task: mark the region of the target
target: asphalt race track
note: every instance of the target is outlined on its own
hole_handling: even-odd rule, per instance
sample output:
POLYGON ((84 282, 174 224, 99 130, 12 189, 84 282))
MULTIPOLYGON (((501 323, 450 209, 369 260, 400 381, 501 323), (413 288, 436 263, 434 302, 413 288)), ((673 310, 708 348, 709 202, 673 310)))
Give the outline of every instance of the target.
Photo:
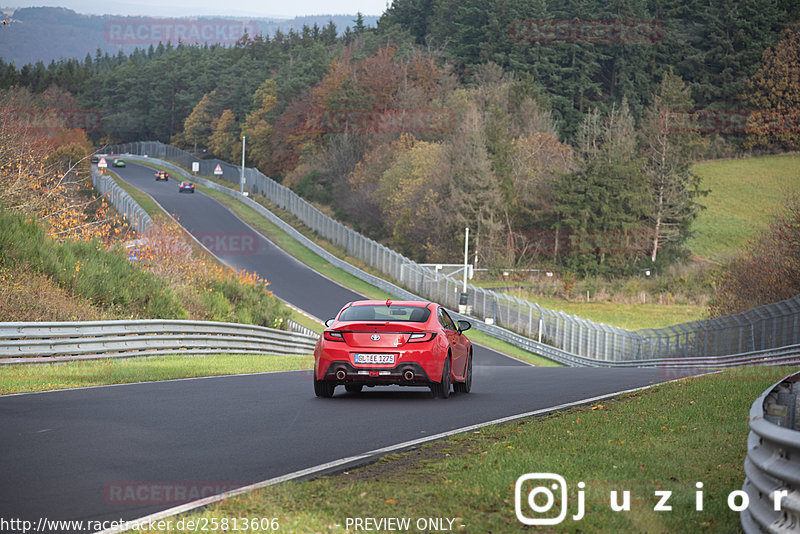
MULTIPOLYGON (((314 398, 310 370, 122 385, 0 397, 0 517, 37 521, 41 518, 99 520, 134 519, 174 506, 170 492, 227 490, 358 454, 479 423, 663 381, 659 369, 536 368, 476 346, 473 389, 470 394, 452 394, 449 399, 432 399, 428 389, 395 387, 366 389, 360 394, 348 394, 340 386, 331 400, 314 398)), ((258 235, 251 248, 229 238, 253 233, 218 202, 200 193, 179 194, 176 181, 155 182, 152 169, 131 164, 119 173, 125 180, 151 194, 164 208, 176 215, 182 224, 229 263, 255 271, 271 282, 270 289, 279 297, 322 319, 332 317, 344 302, 361 297, 313 272, 258 235)))
POLYGON ((122 179, 139 189, 149 194, 168 212, 213 253, 227 264, 258 273, 270 283, 269 289, 277 296, 323 321, 333 317, 346 302, 360 299, 364 297, 331 281, 310 269, 249 227, 218 201, 202 193, 178 193, 178 180, 171 175, 168 182, 155 181, 153 169, 129 162, 127 167, 114 169, 122 179))
POLYGON ((657 369, 544 368, 476 365, 472 393, 451 395, 449 399, 432 399, 426 388, 366 388, 362 394, 348 394, 340 386, 331 400, 313 397, 310 371, 303 371, 136 384, 0 397, 0 418, 3 459, 0 466, 0 517, 32 519, 134 519, 175 505, 163 502, 171 488, 212 486, 225 490, 361 453, 477 423, 648 384, 660 380, 657 369))

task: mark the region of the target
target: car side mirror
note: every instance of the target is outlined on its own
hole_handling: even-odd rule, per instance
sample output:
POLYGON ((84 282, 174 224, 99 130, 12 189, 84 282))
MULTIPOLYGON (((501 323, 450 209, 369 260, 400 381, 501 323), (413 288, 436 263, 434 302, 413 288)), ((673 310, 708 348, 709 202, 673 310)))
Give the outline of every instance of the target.
POLYGON ((460 333, 470 329, 472 324, 468 321, 464 320, 458 320, 457 325, 458 323, 459 333, 460 333))
POLYGON ((325 324, 326 327, 329 327, 334 323, 335 319, 330 319, 326 320, 324 324, 325 324))

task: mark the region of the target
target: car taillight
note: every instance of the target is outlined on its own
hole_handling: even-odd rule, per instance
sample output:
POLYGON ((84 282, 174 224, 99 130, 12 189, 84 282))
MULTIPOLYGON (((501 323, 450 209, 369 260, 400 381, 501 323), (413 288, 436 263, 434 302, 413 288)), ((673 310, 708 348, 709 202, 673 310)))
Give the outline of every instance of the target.
POLYGON ((409 343, 426 342, 433 340, 437 334, 434 332, 415 332, 410 335, 407 342, 409 343))
POLYGON ((344 342, 344 338, 342 333, 337 331, 329 331, 327 330, 323 332, 325 340, 329 341, 338 342, 344 342))

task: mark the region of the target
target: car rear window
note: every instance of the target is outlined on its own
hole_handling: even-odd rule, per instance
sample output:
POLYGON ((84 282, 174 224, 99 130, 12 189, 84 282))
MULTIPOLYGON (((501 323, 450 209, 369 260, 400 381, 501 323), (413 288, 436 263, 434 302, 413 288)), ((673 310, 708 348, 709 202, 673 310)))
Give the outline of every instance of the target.
POLYGON ((429 309, 424 307, 415 306, 393 305, 389 307, 382 305, 364 305, 352 306, 344 310, 341 314, 339 320, 344 321, 393 321, 416 322, 422 323, 427 321, 431 313, 429 309))

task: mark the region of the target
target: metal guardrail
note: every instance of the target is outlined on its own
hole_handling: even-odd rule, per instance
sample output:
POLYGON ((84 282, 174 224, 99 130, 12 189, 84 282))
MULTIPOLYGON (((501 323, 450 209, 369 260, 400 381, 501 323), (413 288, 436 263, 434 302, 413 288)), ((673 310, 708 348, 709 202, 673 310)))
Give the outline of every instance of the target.
POLYGON ((312 353, 318 336, 291 332, 246 324, 205 321, 149 319, 144 320, 87 321, 79 322, 0 322, 0 364, 35 363, 48 363, 56 361, 147 356, 170 354, 253 353, 292 355, 304 355, 312 353))
POLYGON ((95 188, 103 195, 107 196, 109 200, 116 209, 140 235, 144 233, 152 226, 152 220, 145 210, 120 186, 108 175, 100 174, 96 167, 92 166, 91 171, 92 181, 95 188))
POLYGON ((784 379, 766 391, 753 403, 750 413, 750 433, 748 439, 748 449, 744 464, 745 479, 742 489, 749 497, 749 505, 740 514, 741 525, 747 534, 778 533, 800 533, 800 372, 784 379))
POLYGON ((289 330, 292 332, 298 333, 313 337, 316 339, 319 335, 319 334, 310 328, 304 326, 290 319, 288 321, 289 330))

